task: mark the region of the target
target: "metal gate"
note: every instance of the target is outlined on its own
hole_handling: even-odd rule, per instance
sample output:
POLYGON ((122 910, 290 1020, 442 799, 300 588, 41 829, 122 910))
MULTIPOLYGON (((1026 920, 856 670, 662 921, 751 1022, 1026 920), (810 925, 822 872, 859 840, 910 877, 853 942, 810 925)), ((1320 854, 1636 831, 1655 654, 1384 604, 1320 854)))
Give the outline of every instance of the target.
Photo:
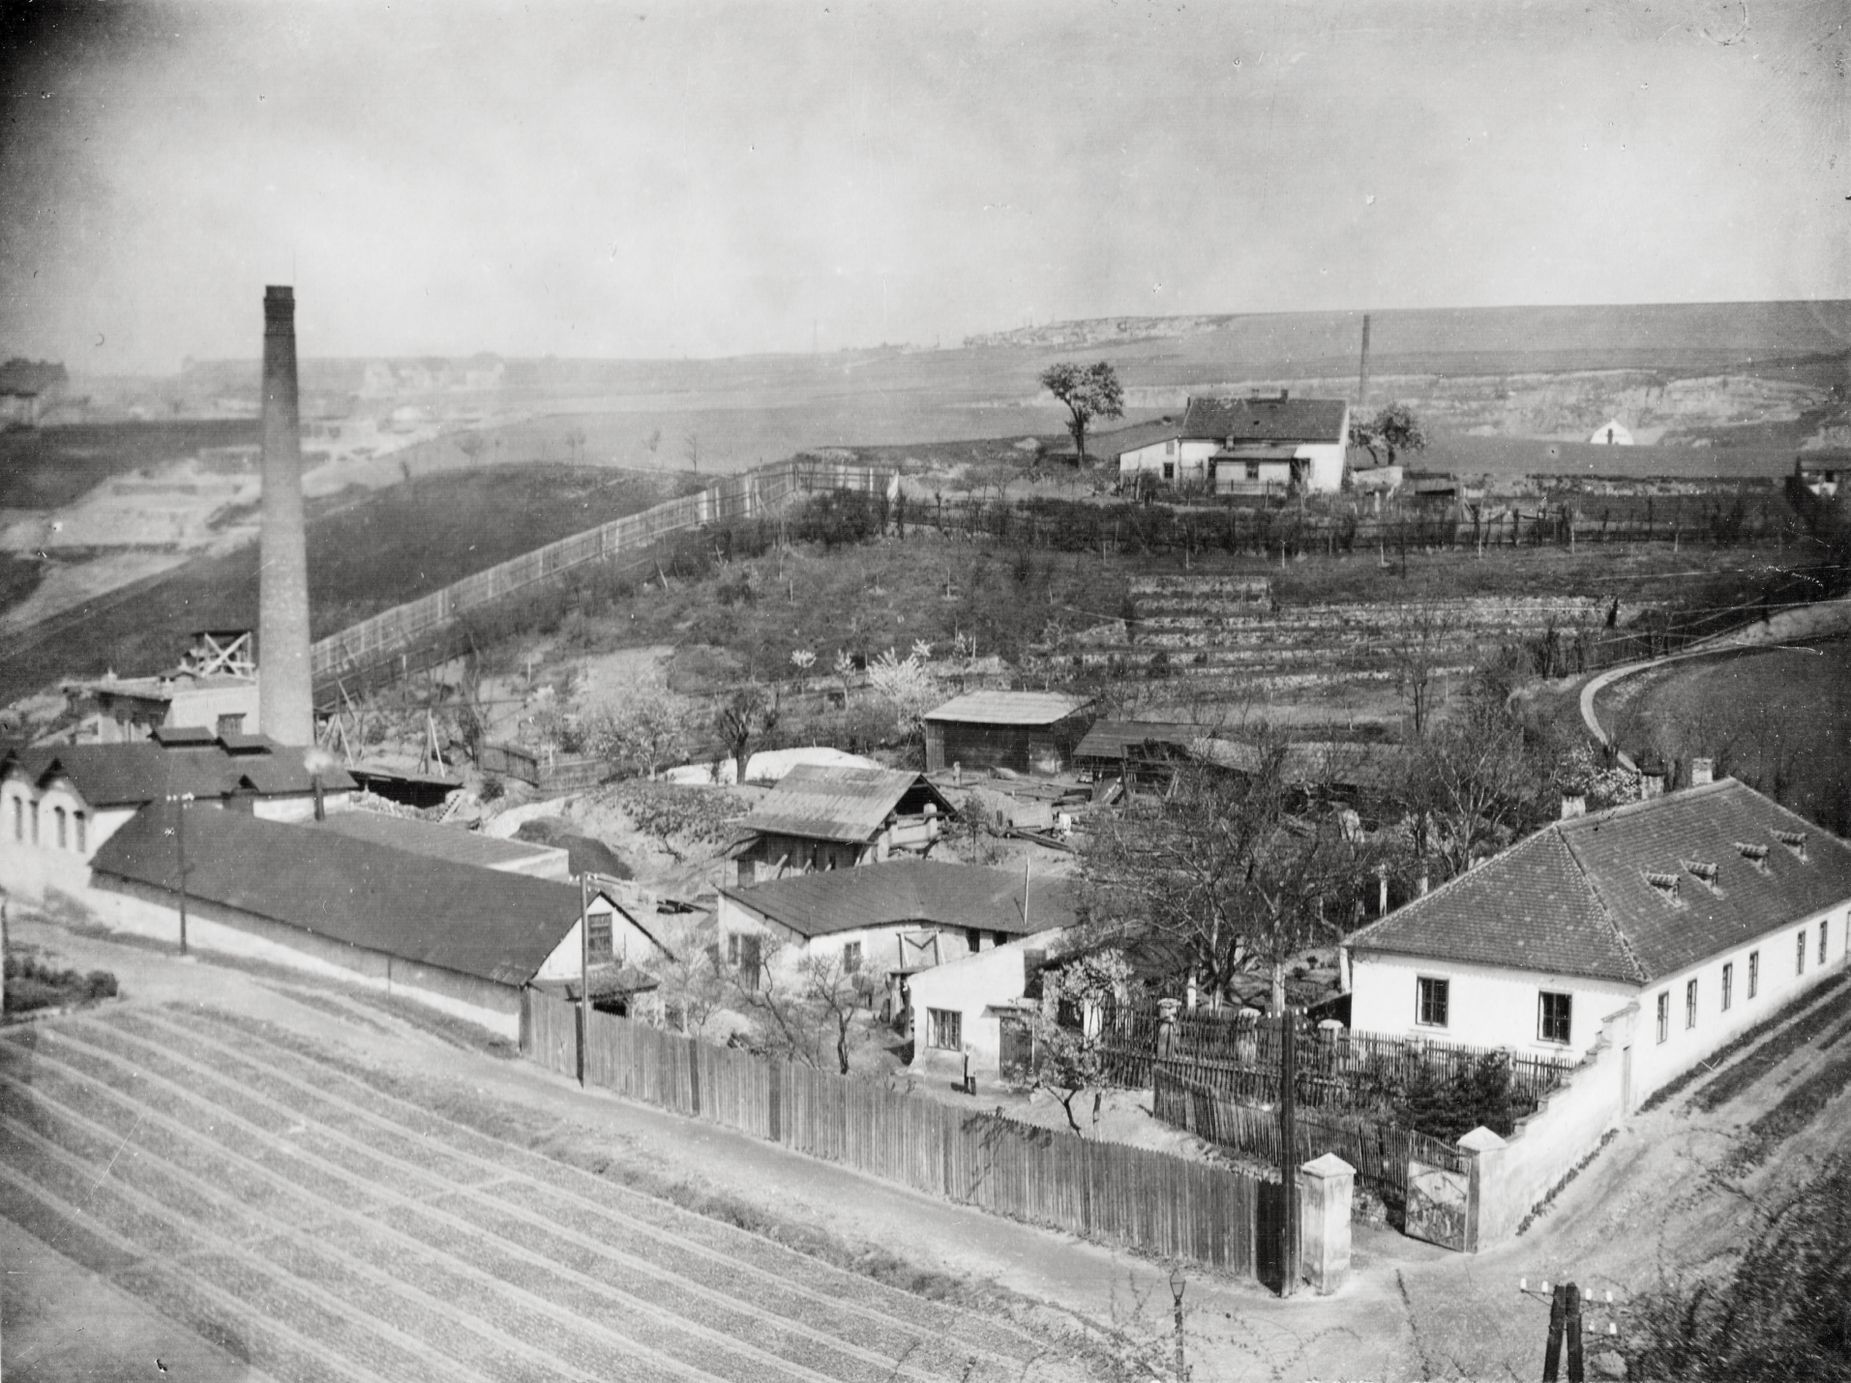
POLYGON ((1408 1235, 1457 1251, 1465 1251, 1468 1219, 1469 1173, 1463 1165, 1442 1165, 1409 1157, 1405 1211, 1405 1231, 1408 1235))

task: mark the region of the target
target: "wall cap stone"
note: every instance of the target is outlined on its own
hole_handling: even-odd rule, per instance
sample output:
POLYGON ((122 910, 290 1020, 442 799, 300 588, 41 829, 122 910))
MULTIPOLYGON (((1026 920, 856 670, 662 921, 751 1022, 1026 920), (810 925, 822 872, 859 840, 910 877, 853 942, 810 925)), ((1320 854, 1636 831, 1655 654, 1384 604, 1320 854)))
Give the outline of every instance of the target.
POLYGON ((1507 1146, 1507 1141, 1488 1128, 1481 1125, 1468 1132, 1457 1140, 1456 1146, 1467 1151, 1479 1152, 1493 1150, 1507 1146))

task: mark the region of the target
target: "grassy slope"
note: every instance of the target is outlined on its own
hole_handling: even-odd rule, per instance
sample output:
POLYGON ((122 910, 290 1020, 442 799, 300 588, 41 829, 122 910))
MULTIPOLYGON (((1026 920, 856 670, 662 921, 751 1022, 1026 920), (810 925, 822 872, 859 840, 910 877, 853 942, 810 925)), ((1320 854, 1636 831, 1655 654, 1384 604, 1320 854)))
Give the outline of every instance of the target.
POLYGON ((69 504, 92 487, 112 477, 186 458, 202 447, 257 444, 260 439, 260 423, 255 419, 87 424, 0 432, 0 508, 50 508, 69 504))
MULTIPOLYGON (((317 638, 537 546, 647 507, 683 489, 680 478, 557 466, 525 466, 447 473, 326 507, 308 526, 312 635, 317 638)), ((189 631, 202 627, 256 627, 258 552, 254 544, 225 556, 196 562, 116 605, 107 604, 52 646, 38 649, 0 671, 0 701, 60 677, 100 673, 110 667, 125 675, 152 672, 176 663, 189 631)))

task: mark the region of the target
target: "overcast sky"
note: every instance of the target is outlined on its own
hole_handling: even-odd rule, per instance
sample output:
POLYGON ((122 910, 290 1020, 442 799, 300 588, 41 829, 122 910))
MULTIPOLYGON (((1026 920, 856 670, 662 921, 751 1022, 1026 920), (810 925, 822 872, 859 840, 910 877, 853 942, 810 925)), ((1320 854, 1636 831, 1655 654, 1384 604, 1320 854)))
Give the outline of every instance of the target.
POLYGON ((1494 3, 1024 3, 235 4, 6 5, 5 121, 0 145, 0 348, 61 359, 78 372, 173 371, 184 357, 257 356, 264 283, 295 283, 304 354, 713 355, 936 340, 1064 317, 1373 307, 1851 297, 1851 139, 1844 2, 1494 3))

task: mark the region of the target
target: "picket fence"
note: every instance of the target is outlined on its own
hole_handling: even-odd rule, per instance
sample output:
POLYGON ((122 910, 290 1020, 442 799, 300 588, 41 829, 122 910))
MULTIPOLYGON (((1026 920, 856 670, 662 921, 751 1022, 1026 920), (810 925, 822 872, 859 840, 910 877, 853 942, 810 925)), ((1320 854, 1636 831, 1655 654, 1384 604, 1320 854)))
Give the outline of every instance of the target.
MULTIPOLYGON (((1454 1145, 1380 1119, 1334 1117, 1299 1108, 1295 1113, 1295 1166, 1333 1152, 1356 1169, 1357 1178, 1393 1206, 1405 1204, 1409 1159, 1414 1158, 1429 1166, 1455 1171, 1465 1171, 1465 1155, 1454 1145)), ((1278 1109, 1256 1107, 1191 1080, 1186 1074, 1160 1066, 1155 1073, 1153 1112, 1157 1118, 1225 1148, 1272 1166, 1279 1162, 1282 1136, 1278 1109)))
MULTIPOLYGON (((1255 1245, 1263 1177, 1149 1150, 1083 1138, 885 1088, 875 1083, 720 1047, 594 1010, 586 1044, 585 1084, 689 1117, 699 1118, 925 1193, 1018 1220, 1067 1231, 1089 1239, 1244 1274, 1256 1273, 1261 1266, 1255 1245)), ((522 1050, 530 1059, 564 1074, 577 1075, 577 1006, 529 989, 523 1007, 522 1050)))
POLYGON ((889 474, 878 469, 799 456, 723 480, 699 493, 675 499, 530 551, 473 574, 421 598, 389 609, 312 644, 311 675, 318 698, 334 695, 345 678, 349 687, 364 682, 367 670, 393 663, 417 643, 450 628, 463 616, 524 590, 552 582, 586 563, 642 558, 667 536, 709 524, 754 518, 774 512, 798 494, 824 490, 876 491, 888 484, 889 474))

